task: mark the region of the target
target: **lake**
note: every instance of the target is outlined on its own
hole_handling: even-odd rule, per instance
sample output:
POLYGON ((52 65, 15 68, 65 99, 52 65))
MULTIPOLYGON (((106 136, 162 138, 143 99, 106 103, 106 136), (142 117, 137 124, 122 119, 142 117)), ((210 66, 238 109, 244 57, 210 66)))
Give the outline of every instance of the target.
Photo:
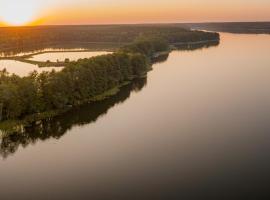
MULTIPOLYGON (((62 52, 46 52, 46 48, 43 52, 35 52, 38 53, 38 54, 26 60, 31 60, 36 61, 45 62, 49 60, 51 62, 57 62, 57 60, 60 62, 64 62, 67 57, 70 61, 75 61, 81 58, 88 58, 97 56, 101 55, 105 55, 110 53, 112 52, 102 51, 89 51, 77 49, 70 49, 62 50, 62 52)), ((64 68, 62 67, 40 67, 37 65, 32 64, 18 61, 10 59, 11 60, 0 60, 0 70, 6 69, 10 74, 15 74, 22 77, 27 75, 35 70, 39 73, 43 72, 44 71, 50 71, 54 70, 56 71, 60 71, 64 68)), ((56 50, 58 49, 54 50, 52 51, 58 51, 56 50)), ((22 53, 20 56, 23 55, 22 53)))
POLYGON ((29 60, 31 60, 45 62, 49 60, 49 61, 53 62, 57 62, 57 60, 61 62, 61 61, 63 62, 67 58, 71 61, 76 61, 81 58, 88 58, 96 56, 109 54, 112 52, 100 51, 87 51, 83 52, 52 52, 46 53, 46 52, 41 54, 35 55, 29 60))
POLYGON ((38 65, 31 64, 18 61, 14 60, 0 60, 0 70, 6 69, 10 74, 15 74, 22 77, 29 75, 30 72, 36 71, 39 73, 43 72, 44 71, 50 71, 54 70, 56 71, 60 71, 64 68, 62 67, 38 67, 38 65))
POLYGON ((221 33, 221 43, 217 46, 190 51, 173 51, 166 61, 155 64, 147 78, 135 80, 132 84, 123 87, 119 94, 102 102, 77 108, 60 117, 56 117, 53 121, 48 121, 28 130, 25 134, 6 137, 2 139, 0 149, 0 187, 1 199, 139 199, 262 199, 269 189, 270 145, 270 56, 270 35, 253 35, 221 33))
MULTIPOLYGON (((5 52, 5 51, 0 52, 0 58, 6 58, 20 56, 27 56, 33 54, 40 54, 46 52, 53 52, 76 51, 86 51, 89 49, 85 48, 80 48, 75 46, 74 48, 74 46, 69 48, 68 47, 64 48, 59 48, 55 47, 47 48, 43 47, 45 48, 40 47, 37 49, 33 48, 33 49, 14 49, 10 51, 5 52)), ((90 52, 90 49, 89 50, 90 52)))

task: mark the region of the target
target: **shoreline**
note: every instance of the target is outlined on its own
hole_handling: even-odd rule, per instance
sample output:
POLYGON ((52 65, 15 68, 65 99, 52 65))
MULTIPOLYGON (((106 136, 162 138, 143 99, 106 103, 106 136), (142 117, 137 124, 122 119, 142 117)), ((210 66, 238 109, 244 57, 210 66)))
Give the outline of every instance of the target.
MULTIPOLYGON (((21 119, 13 120, 8 120, 1 122, 0 123, 0 140, 3 136, 18 133, 24 133, 26 127, 32 126, 39 123, 44 120, 50 120, 50 119, 55 117, 60 116, 73 109, 73 108, 77 108, 83 105, 102 101, 107 99, 118 94, 120 92, 121 88, 132 83, 133 80, 147 77, 147 73, 152 70, 152 66, 145 73, 140 75, 141 76, 132 77, 127 81, 115 87, 108 90, 103 93, 90 98, 76 105, 70 105, 60 110, 50 110, 42 113, 38 113, 26 116, 21 119)), ((164 51, 162 55, 164 55, 164 51)))
POLYGON ((142 78, 146 76, 147 75, 143 75, 140 77, 135 77, 128 81, 122 84, 104 92, 104 93, 88 99, 88 100, 81 103, 77 105, 67 106, 67 107, 60 110, 52 110, 44 112, 26 116, 22 119, 14 120, 7 120, 0 123, 0 140, 3 135, 8 135, 16 133, 23 133, 25 130, 25 128, 39 123, 44 120, 49 120, 57 116, 60 116, 74 108, 79 107, 86 104, 90 104, 95 102, 102 101, 111 97, 119 93, 122 87, 123 87, 131 83, 134 79, 139 78, 137 79, 142 78))
MULTIPOLYGON (((87 49, 83 50, 70 50, 64 51, 66 50, 60 51, 54 51, 48 50, 50 51, 45 51, 33 53, 21 56, 1 57, 0 56, 0 60, 12 60, 26 63, 36 65, 41 68, 44 67, 67 67, 65 66, 69 64, 69 62, 60 61, 58 62, 48 61, 50 62, 40 61, 30 60, 28 59, 34 57, 32 56, 40 55, 48 53, 65 53, 88 52, 105 51, 107 50, 97 50, 95 51, 90 49, 87 49)), ((218 42, 221 40, 216 39, 214 40, 203 40, 195 42, 184 42, 174 43, 170 44, 171 46, 170 50, 165 52, 159 52, 157 53, 152 57, 157 58, 160 56, 162 56, 166 53, 170 53, 172 51, 177 49, 177 46, 191 45, 202 44, 207 44, 213 42, 218 42)), ((116 50, 112 50, 109 52, 108 50, 108 53, 112 53, 116 52, 116 50)))
MULTIPOLYGON (((40 68, 45 67, 64 67, 72 61, 67 62, 61 61, 57 62, 49 61, 42 61, 28 60, 34 56, 49 53, 64 53, 89 52, 96 52, 98 51, 88 50, 76 50, 58 51, 48 51, 38 52, 26 55, 21 56, 7 57, 0 57, 0 60, 12 60, 25 63, 36 65, 40 68)), ((116 51, 108 51, 108 54, 115 52, 116 51)), ((100 52, 103 52, 101 49, 100 52)))

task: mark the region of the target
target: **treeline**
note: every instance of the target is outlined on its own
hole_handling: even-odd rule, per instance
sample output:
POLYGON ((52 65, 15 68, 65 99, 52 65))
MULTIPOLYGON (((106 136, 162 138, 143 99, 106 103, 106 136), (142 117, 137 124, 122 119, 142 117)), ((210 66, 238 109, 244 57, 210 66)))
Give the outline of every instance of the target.
POLYGON ((1 119, 4 120, 21 118, 27 115, 44 112, 52 110, 64 109, 68 106, 79 105, 88 101, 103 93, 121 85, 135 77, 138 77, 146 73, 149 67, 148 61, 144 55, 138 54, 117 53, 110 55, 99 56, 95 58, 79 60, 78 62, 71 64, 62 71, 60 72, 44 72, 40 74, 34 73, 27 77, 21 77, 14 75, 9 76, 4 72, 0 72, 0 101, 1 119))
POLYGON ((140 36, 142 37, 138 37, 132 44, 124 46, 122 49, 123 52, 132 53, 138 53, 146 56, 149 58, 153 58, 153 57, 157 52, 168 51, 170 47, 168 42, 164 37, 148 36, 140 36))
POLYGON ((72 62, 60 72, 44 72, 40 74, 34 72, 26 77, 21 77, 14 75, 10 75, 5 71, 0 72, 0 112, 1 120, 18 119, 30 115, 42 113, 55 110, 61 110, 70 107, 82 104, 86 102, 97 100, 111 91, 112 92, 120 86, 135 78, 144 76, 151 67, 151 58, 156 52, 168 50, 168 44, 161 40, 156 39, 154 40, 139 40, 121 49, 116 53, 96 57, 88 59, 81 59, 76 62, 72 62))
POLYGON ((195 23, 185 24, 188 26, 195 29, 201 29, 211 31, 227 32, 232 33, 239 33, 258 34, 270 34, 270 22, 224 22, 222 23, 195 23))
POLYGON ((110 43, 115 44, 132 43, 137 38, 142 36, 147 37, 152 36, 165 38, 169 43, 182 42, 205 40, 216 38, 219 35, 197 31, 192 31, 185 27, 179 25, 169 24, 165 25, 120 25, 86 26, 51 26, 29 27, 12 27, 0 28, 0 51, 15 51, 19 49, 22 51, 27 49, 28 50, 32 48, 34 49, 52 47, 55 45, 79 44, 96 43, 110 43))
POLYGON ((29 27, 10 27, 0 28, 0 50, 28 47, 31 46, 41 46, 45 44, 51 45, 54 44, 64 44, 77 42, 80 43, 124 43, 130 43, 134 41, 138 36, 143 35, 161 34, 165 34, 169 32, 189 32, 189 30, 179 27, 180 26, 156 25, 94 25, 90 26, 51 26, 29 27))
POLYGON ((96 102, 91 104, 86 104, 82 106, 73 109, 65 113, 65 115, 55 117, 50 120, 43 120, 38 124, 36 124, 30 127, 26 127, 25 131, 12 134, 5 135, 0 141, 0 157, 5 158, 12 155, 17 152, 20 146, 26 148, 28 145, 33 144, 39 141, 44 141, 50 139, 58 139, 62 137, 69 130, 74 126, 82 125, 92 123, 96 121, 99 117, 107 113, 109 109, 118 104, 123 102, 130 97, 131 91, 139 91, 145 86, 147 82, 147 78, 139 78, 141 79, 136 79, 130 84, 123 87, 118 94, 111 97, 103 101, 96 102))

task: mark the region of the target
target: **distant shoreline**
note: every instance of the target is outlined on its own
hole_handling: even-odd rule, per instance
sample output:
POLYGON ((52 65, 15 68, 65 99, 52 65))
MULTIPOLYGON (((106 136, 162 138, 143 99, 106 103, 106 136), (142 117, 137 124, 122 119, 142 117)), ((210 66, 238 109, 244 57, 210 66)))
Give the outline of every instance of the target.
POLYGON ((191 23, 185 24, 192 29, 219 32, 235 33, 242 34, 270 34, 270 22, 222 22, 224 23, 216 22, 212 22, 208 23, 191 23))

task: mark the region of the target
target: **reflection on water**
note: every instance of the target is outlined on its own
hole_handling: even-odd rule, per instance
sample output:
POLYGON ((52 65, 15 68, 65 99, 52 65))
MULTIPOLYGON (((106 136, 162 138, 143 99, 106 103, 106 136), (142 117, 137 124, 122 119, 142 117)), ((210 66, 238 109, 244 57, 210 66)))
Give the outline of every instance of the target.
POLYGON ((69 130, 73 127, 93 123, 100 117, 106 114, 108 110, 117 104, 121 103, 127 100, 130 96, 131 92, 138 92, 146 86, 147 82, 147 78, 142 78, 140 79, 135 79, 132 83, 128 85, 123 87, 118 94, 104 101, 86 105, 76 108, 70 111, 62 116, 47 120, 42 121, 39 125, 36 125, 30 128, 26 129, 25 133, 14 134, 3 138, 0 145, 0 155, 4 158, 15 153, 17 149, 21 146, 25 148, 30 144, 34 144, 39 140, 44 141, 50 139, 50 138, 59 139, 69 130))
POLYGON ((39 73, 43 72, 44 71, 50 71, 54 70, 56 71, 60 71, 64 68, 62 67, 43 67, 41 68, 36 65, 31 64, 18 61, 12 60, 0 60, 0 70, 6 69, 10 74, 15 74, 22 77, 26 76, 30 73, 34 71, 36 71, 39 73))
POLYGON ((76 61, 79 59, 95 57, 96 56, 109 54, 112 52, 100 51, 96 51, 90 52, 91 51, 87 52, 54 52, 46 53, 35 55, 30 59, 29 60, 45 62, 48 61, 55 62, 59 61, 62 62, 66 60, 64 59, 68 59, 72 61, 76 61))
POLYGON ((194 50, 208 48, 212 47, 217 46, 220 44, 220 41, 210 41, 208 42, 202 42, 194 43, 180 44, 176 45, 177 49, 180 50, 194 50))

